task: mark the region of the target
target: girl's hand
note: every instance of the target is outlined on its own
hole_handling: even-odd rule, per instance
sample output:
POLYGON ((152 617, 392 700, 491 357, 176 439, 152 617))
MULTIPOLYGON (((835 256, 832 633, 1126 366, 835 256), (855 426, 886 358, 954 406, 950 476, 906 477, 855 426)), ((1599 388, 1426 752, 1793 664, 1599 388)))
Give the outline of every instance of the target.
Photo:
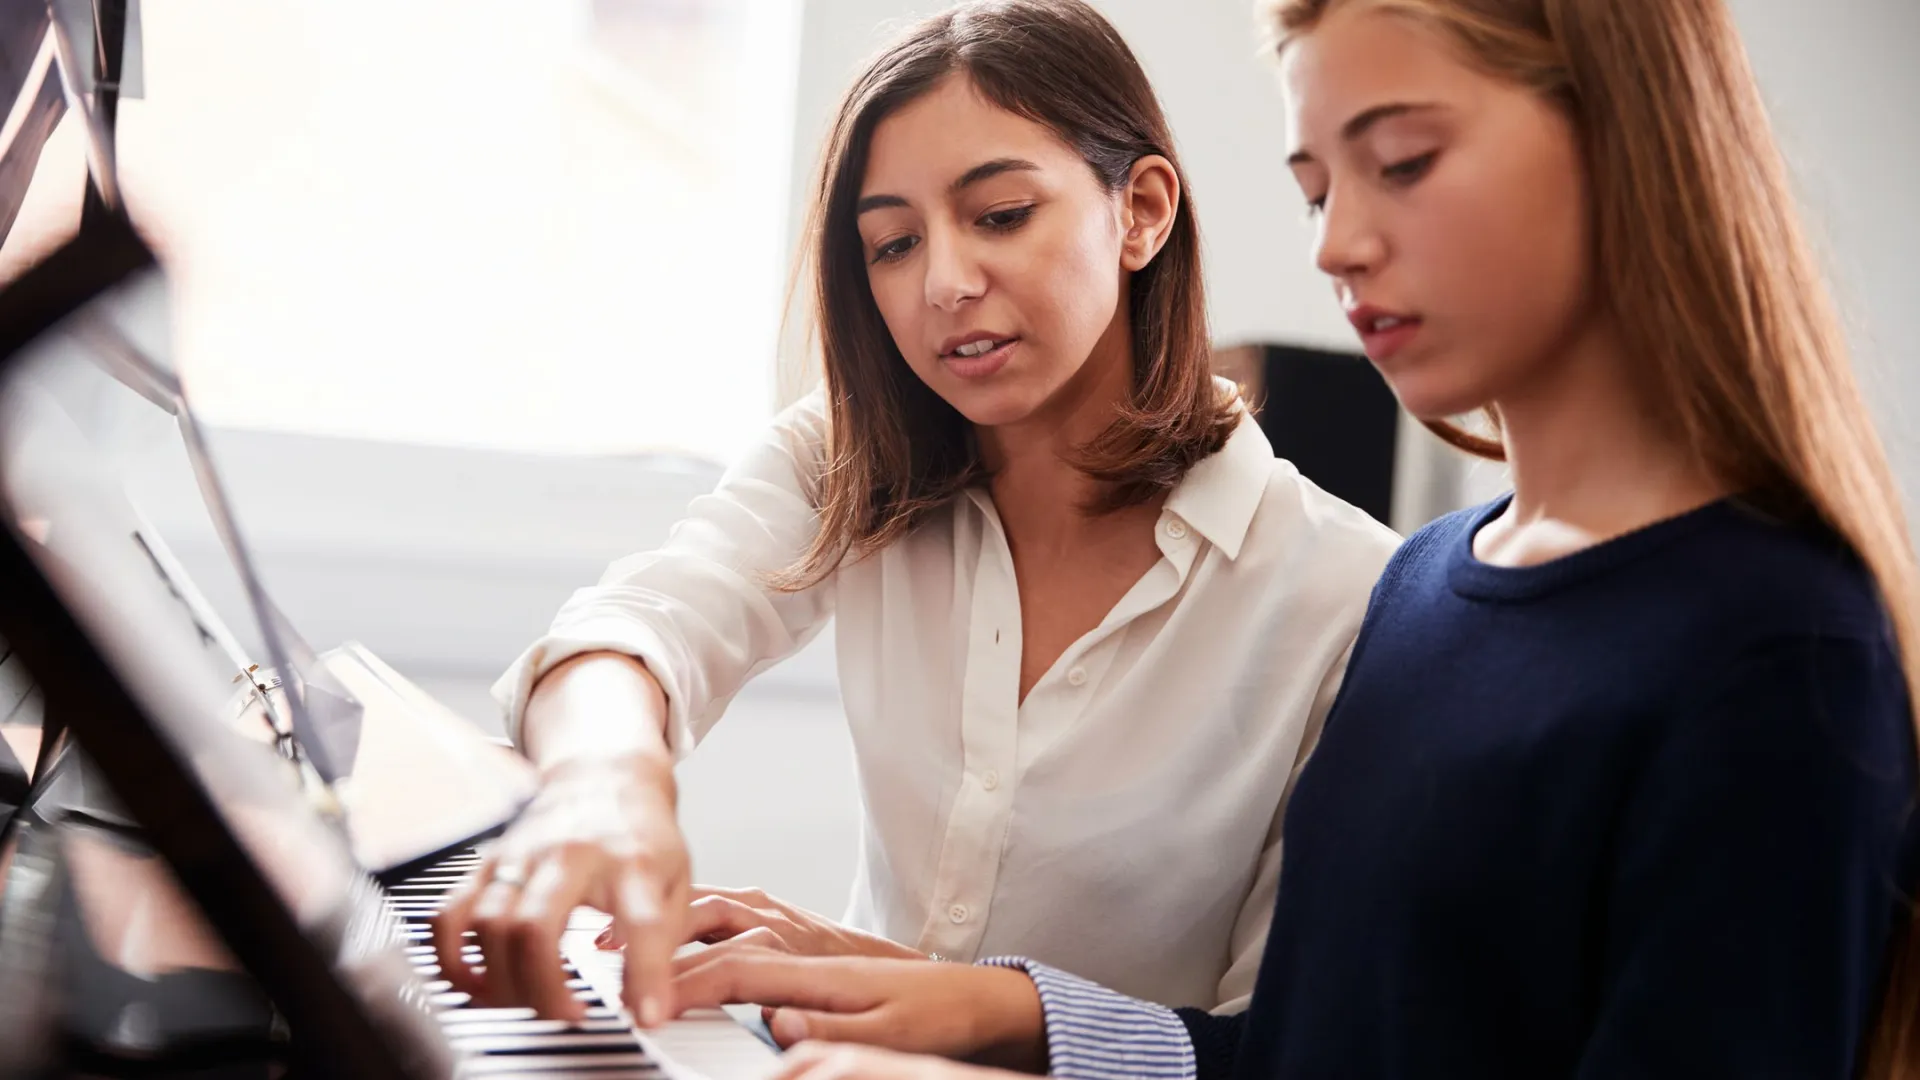
POLYGON ((806 1042, 782 1057, 780 1070, 773 1074, 776 1080, 989 1080, 1012 1077, 1017 1074, 955 1063, 938 1057, 910 1055, 869 1047, 806 1042))
MULTIPOLYGON (((681 957, 674 963, 676 975, 698 963, 710 962, 723 950, 751 948, 803 956, 860 956, 914 960, 928 959, 923 954, 883 937, 857 930, 770 896, 758 889, 730 889, 694 885, 691 891, 692 901, 682 932, 686 943, 706 944, 710 948, 681 957)), ((624 940, 616 926, 610 926, 597 942, 604 948, 623 948, 624 940)))
POLYGON ((1045 1072, 1047 1061, 1045 1022, 1037 990, 1027 976, 1018 970, 957 964, 858 957, 799 957, 763 950, 744 948, 698 956, 675 981, 674 1000, 682 1010, 749 1002, 767 1008, 769 1029, 782 1047, 812 1040, 859 1043, 893 1050, 971 1060, 1031 1072, 1045 1072))

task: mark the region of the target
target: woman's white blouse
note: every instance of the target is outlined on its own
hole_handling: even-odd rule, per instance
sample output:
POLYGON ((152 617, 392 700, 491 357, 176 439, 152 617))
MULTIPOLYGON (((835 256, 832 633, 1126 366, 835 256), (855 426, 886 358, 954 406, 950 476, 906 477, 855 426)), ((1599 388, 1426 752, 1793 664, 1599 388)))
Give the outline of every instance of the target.
POLYGON ((586 650, 615 650, 641 658, 667 691, 670 746, 683 755, 714 725, 743 684, 834 621, 841 689, 855 747, 863 813, 861 853, 847 922, 953 960, 1022 954, 1150 1002, 1227 1010, 1243 1006, 1252 989, 1273 906, 1282 813, 1293 778, 1332 704, 1373 583, 1399 539, 1384 526, 1305 480, 1245 417, 1223 450, 1196 466, 1167 499, 1156 530, 1162 557, 1094 630, 1072 645, 1019 702, 1022 627, 1010 551, 990 497, 972 491, 898 543, 795 595, 769 589, 764 575, 792 564, 813 535, 826 428, 825 402, 817 393, 781 414, 767 438, 692 506, 661 549, 615 561, 598 586, 579 591, 495 687, 516 735, 531 684, 555 664, 586 650))

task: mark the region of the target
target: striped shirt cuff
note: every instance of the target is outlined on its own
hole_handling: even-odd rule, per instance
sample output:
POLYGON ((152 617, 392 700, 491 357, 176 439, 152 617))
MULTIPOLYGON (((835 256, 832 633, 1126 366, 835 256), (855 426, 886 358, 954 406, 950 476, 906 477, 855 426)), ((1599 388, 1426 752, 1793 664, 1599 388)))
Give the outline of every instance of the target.
POLYGON ((1168 1080, 1194 1080, 1197 1060, 1186 1027, 1172 1009, 1135 999, 1039 963, 1021 958, 992 958, 980 964, 1020 970, 1033 980, 1042 1004, 1050 1060, 1049 1075, 1074 1080, 1119 1080, 1123 1078, 1164 1078, 1168 1080))

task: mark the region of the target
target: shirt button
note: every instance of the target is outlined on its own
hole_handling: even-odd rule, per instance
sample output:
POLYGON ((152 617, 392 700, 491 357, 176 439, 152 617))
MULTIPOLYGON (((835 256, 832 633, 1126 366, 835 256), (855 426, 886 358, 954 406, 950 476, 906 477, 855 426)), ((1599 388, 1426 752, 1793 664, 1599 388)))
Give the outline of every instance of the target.
POLYGON ((1087 681, 1087 673, 1083 667, 1076 666, 1067 672, 1067 679, 1070 685, 1077 688, 1083 686, 1087 681))
POLYGON ((948 912, 951 922, 958 924, 962 924, 967 920, 969 913, 968 908, 964 905, 956 904, 951 907, 948 912))
POLYGON ((997 789, 1000 783, 1000 779, 996 771, 989 770, 980 777, 981 786, 988 791, 993 791, 997 789))
POLYGON ((1178 518, 1169 518, 1165 526, 1165 530, 1168 536, 1175 540, 1184 539, 1188 533, 1188 526, 1178 518))

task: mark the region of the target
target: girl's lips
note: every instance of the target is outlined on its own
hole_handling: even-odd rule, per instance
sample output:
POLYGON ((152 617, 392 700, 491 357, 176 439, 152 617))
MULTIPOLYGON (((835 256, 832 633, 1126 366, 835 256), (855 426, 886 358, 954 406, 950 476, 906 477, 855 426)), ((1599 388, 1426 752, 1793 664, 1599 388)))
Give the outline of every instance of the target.
POLYGON ((1360 328, 1363 349, 1370 359, 1376 362, 1385 362, 1406 348, 1417 336, 1423 325, 1419 318, 1403 318, 1386 329, 1378 329, 1368 326, 1360 328))

